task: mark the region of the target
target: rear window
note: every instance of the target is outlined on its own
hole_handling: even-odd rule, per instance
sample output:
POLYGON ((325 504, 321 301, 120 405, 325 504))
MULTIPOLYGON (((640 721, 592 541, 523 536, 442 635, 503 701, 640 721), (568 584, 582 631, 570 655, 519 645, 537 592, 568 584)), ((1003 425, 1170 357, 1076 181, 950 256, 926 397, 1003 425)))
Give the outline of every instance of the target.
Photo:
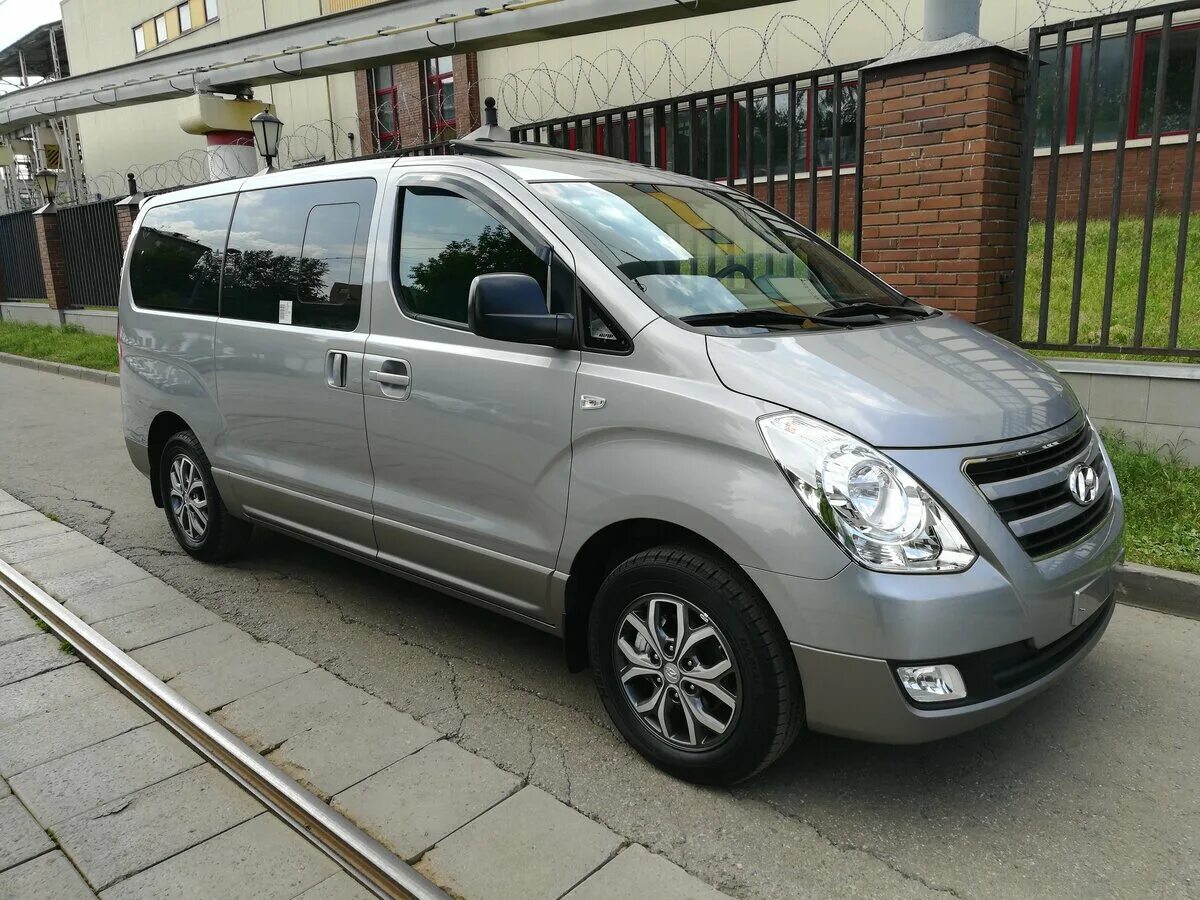
POLYGON ((244 192, 239 196, 232 223, 226 256, 221 306, 222 318, 349 331, 356 329, 360 315, 368 229, 377 185, 373 178, 277 187, 244 192))
POLYGON ((233 206, 233 194, 186 201, 155 207, 146 214, 137 235, 130 263, 130 284, 133 300, 139 307, 215 316, 217 314, 222 255, 233 206))

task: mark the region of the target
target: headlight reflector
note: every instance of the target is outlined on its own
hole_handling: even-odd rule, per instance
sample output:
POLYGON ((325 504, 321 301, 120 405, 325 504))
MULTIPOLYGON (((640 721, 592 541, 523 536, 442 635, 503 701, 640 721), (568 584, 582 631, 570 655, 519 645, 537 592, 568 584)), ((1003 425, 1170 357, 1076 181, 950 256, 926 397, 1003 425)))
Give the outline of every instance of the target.
POLYGON ((961 571, 972 564, 977 555, 949 515, 915 478, 880 452, 848 434, 819 421, 797 413, 781 413, 760 418, 759 427, 769 449, 801 499, 831 535, 862 565, 881 571, 924 573, 961 571))

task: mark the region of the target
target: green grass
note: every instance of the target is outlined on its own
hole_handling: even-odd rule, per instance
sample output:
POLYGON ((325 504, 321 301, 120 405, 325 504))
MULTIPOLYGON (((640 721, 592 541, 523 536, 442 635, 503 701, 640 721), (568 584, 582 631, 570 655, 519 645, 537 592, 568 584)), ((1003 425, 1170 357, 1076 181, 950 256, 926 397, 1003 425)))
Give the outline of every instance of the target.
POLYGON ((1181 461, 1177 447, 1154 448, 1128 440, 1124 435, 1105 431, 1105 442, 1113 463, 1125 502, 1127 554, 1129 561, 1200 574, 1200 467, 1190 466, 1181 461))
MULTIPOLYGON (((1174 286, 1179 216, 1163 214, 1155 218, 1152 234, 1143 345, 1166 347, 1174 286)), ((1119 220, 1109 343, 1120 346, 1132 345, 1134 336, 1144 221, 1139 217, 1119 220)), ((1078 343, 1099 344, 1107 266, 1107 250, 1110 228, 1108 219, 1089 221, 1085 230, 1078 343)), ((1048 312, 1047 341, 1055 343, 1067 343, 1076 251, 1077 224, 1073 221, 1055 224, 1048 312)), ((1023 336, 1026 341, 1037 339, 1041 294, 1044 250, 1047 228, 1044 222, 1030 222, 1024 305, 1023 336)), ((1178 346, 1200 349, 1200 251, 1194 250, 1185 255, 1185 260, 1178 346)), ((1193 246, 1199 241, 1194 223, 1189 229, 1193 246)), ((1179 358, 1179 361, 1200 362, 1200 359, 1179 358)), ((1163 358, 1119 356, 1123 358, 1163 358)))
POLYGON ((77 326, 70 325, 59 327, 4 320, 0 322, 0 351, 23 356, 114 372, 119 368, 116 340, 110 336, 90 333, 77 326))

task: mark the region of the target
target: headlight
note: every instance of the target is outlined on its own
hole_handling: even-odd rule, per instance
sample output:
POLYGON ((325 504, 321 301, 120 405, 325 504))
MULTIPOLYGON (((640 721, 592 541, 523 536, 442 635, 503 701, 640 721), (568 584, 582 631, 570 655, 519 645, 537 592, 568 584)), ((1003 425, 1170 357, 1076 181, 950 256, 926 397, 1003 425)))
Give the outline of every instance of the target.
POLYGON ((951 572, 966 569, 977 556, 950 516, 916 479, 880 452, 849 435, 812 418, 794 412, 765 416, 757 422, 769 449, 798 494, 825 529, 861 564, 874 570, 913 573, 951 572))

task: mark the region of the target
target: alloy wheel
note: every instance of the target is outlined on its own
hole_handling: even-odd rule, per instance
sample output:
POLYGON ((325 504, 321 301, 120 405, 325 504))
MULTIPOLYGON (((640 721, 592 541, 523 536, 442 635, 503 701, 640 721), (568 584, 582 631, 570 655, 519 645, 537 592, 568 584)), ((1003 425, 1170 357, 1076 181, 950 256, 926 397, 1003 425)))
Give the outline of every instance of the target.
POLYGON ((194 544, 202 543, 207 533, 209 524, 208 501, 204 480, 196 463, 188 456, 179 453, 172 460, 169 473, 170 485, 169 501, 174 518, 181 531, 188 541, 194 544))
POLYGON ((631 707, 650 731, 676 748, 687 750, 708 750, 724 741, 732 732, 739 709, 739 681, 737 668, 725 636, 706 614, 686 599, 666 594, 646 594, 632 602, 617 624, 613 652, 618 676, 631 707))

